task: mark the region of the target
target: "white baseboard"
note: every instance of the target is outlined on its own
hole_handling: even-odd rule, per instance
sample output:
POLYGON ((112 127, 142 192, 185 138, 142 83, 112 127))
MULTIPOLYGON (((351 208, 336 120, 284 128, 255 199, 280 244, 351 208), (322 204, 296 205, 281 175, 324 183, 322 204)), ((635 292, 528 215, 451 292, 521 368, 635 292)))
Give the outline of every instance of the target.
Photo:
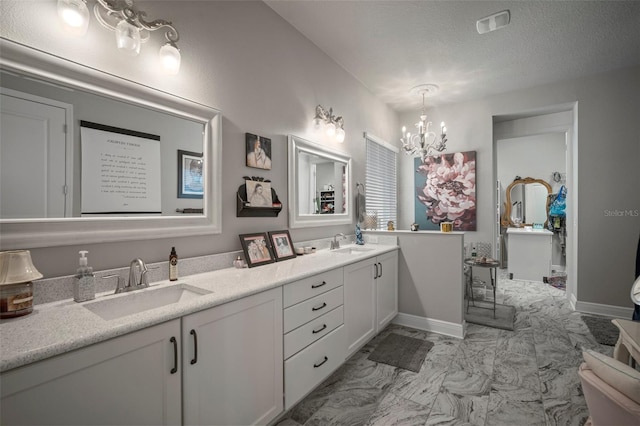
POLYGON ((460 324, 452 323, 404 313, 399 313, 392 321, 392 323, 418 329, 437 333, 463 339, 465 333, 466 323, 460 324))
POLYGON ((575 301, 575 310, 581 312, 586 313, 606 316, 627 319, 631 319, 633 312, 633 308, 631 308, 587 302, 575 301))

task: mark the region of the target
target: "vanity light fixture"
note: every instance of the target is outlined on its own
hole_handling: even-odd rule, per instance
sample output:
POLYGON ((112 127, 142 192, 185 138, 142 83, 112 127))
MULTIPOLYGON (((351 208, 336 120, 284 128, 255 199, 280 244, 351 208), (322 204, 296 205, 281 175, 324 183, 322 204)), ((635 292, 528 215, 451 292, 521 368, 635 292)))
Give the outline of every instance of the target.
POLYGON ((316 112, 313 122, 315 130, 320 130, 323 126, 327 135, 336 139, 340 144, 345 140, 344 121, 342 117, 335 117, 331 107, 328 111, 320 105, 317 105, 316 112))
POLYGON ((427 121, 425 102, 425 97, 434 95, 438 90, 438 86, 431 84, 424 84, 413 87, 410 92, 422 95, 422 109, 419 122, 414 125, 418 128, 418 133, 413 135, 409 132, 406 132, 406 127, 402 126, 402 138, 401 136, 402 147, 407 155, 421 155, 423 162, 428 157, 433 155, 437 152, 443 152, 446 148, 446 129, 444 121, 440 126, 440 136, 429 130, 432 123, 427 121))
MULTIPOLYGON (((96 20, 104 27, 115 32, 117 49, 133 56, 139 54, 141 44, 147 41, 150 37, 150 32, 165 28, 165 37, 167 41, 159 50, 159 56, 162 67, 166 74, 176 75, 180 69, 181 56, 177 44, 180 35, 171 22, 161 19, 150 21, 145 21, 146 12, 138 9, 134 4, 133 0, 96 0, 93 9, 96 20)), ((82 36, 86 33, 90 16, 86 0, 58 0, 57 8, 59 17, 65 29, 75 35, 82 36)))

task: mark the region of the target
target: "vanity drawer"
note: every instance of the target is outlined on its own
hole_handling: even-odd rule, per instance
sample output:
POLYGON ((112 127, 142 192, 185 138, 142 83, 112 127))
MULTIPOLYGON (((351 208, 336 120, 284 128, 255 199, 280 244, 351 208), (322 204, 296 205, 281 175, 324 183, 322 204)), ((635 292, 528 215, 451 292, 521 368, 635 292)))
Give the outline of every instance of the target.
POLYGON ((344 324, 324 337, 287 360, 284 365, 285 373, 285 409, 289 409, 312 389, 319 384, 344 362, 345 356, 346 337, 344 324))
POLYGON ((310 298, 328 291, 339 286, 343 285, 343 268, 337 268, 337 269, 325 272, 291 283, 284 285, 283 305, 285 308, 291 306, 304 300, 310 298))
POLYGON ((326 335, 339 326, 343 324, 343 305, 339 307, 304 325, 288 333, 284 337, 284 359, 288 358, 307 346, 326 335))
POLYGON ((314 319, 319 317, 343 304, 343 287, 341 286, 330 291, 304 301, 288 308, 284 309, 284 334, 314 319))

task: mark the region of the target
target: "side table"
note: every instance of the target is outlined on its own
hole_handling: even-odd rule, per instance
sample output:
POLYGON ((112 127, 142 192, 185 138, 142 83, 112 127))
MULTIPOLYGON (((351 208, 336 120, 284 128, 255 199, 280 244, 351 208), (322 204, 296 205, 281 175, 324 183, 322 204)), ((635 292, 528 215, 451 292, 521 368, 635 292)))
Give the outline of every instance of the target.
MULTIPOLYGON (((490 309, 475 305, 475 300, 473 294, 473 289, 472 285, 473 281, 473 267, 489 268, 490 282, 492 287, 493 295, 493 317, 496 318, 496 304, 497 268, 499 266, 499 262, 495 261, 489 262, 477 262, 476 259, 468 258, 464 260, 464 264, 469 267, 469 273, 467 281, 467 287, 473 306, 477 308, 490 309)), ((467 298, 467 313, 469 308, 469 298, 467 298)))

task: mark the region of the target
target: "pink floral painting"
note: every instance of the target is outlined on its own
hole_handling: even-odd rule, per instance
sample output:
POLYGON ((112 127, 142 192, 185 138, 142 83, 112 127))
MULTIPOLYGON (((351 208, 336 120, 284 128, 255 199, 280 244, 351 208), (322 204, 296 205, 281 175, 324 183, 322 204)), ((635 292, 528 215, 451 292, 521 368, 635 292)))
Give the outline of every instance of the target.
POLYGON ((415 158, 416 173, 415 178, 416 190, 415 213, 415 220, 420 226, 420 230, 439 230, 440 222, 453 222, 453 230, 458 231, 476 231, 476 152, 471 150, 466 152, 448 153, 427 157, 423 163, 421 158, 415 158))

